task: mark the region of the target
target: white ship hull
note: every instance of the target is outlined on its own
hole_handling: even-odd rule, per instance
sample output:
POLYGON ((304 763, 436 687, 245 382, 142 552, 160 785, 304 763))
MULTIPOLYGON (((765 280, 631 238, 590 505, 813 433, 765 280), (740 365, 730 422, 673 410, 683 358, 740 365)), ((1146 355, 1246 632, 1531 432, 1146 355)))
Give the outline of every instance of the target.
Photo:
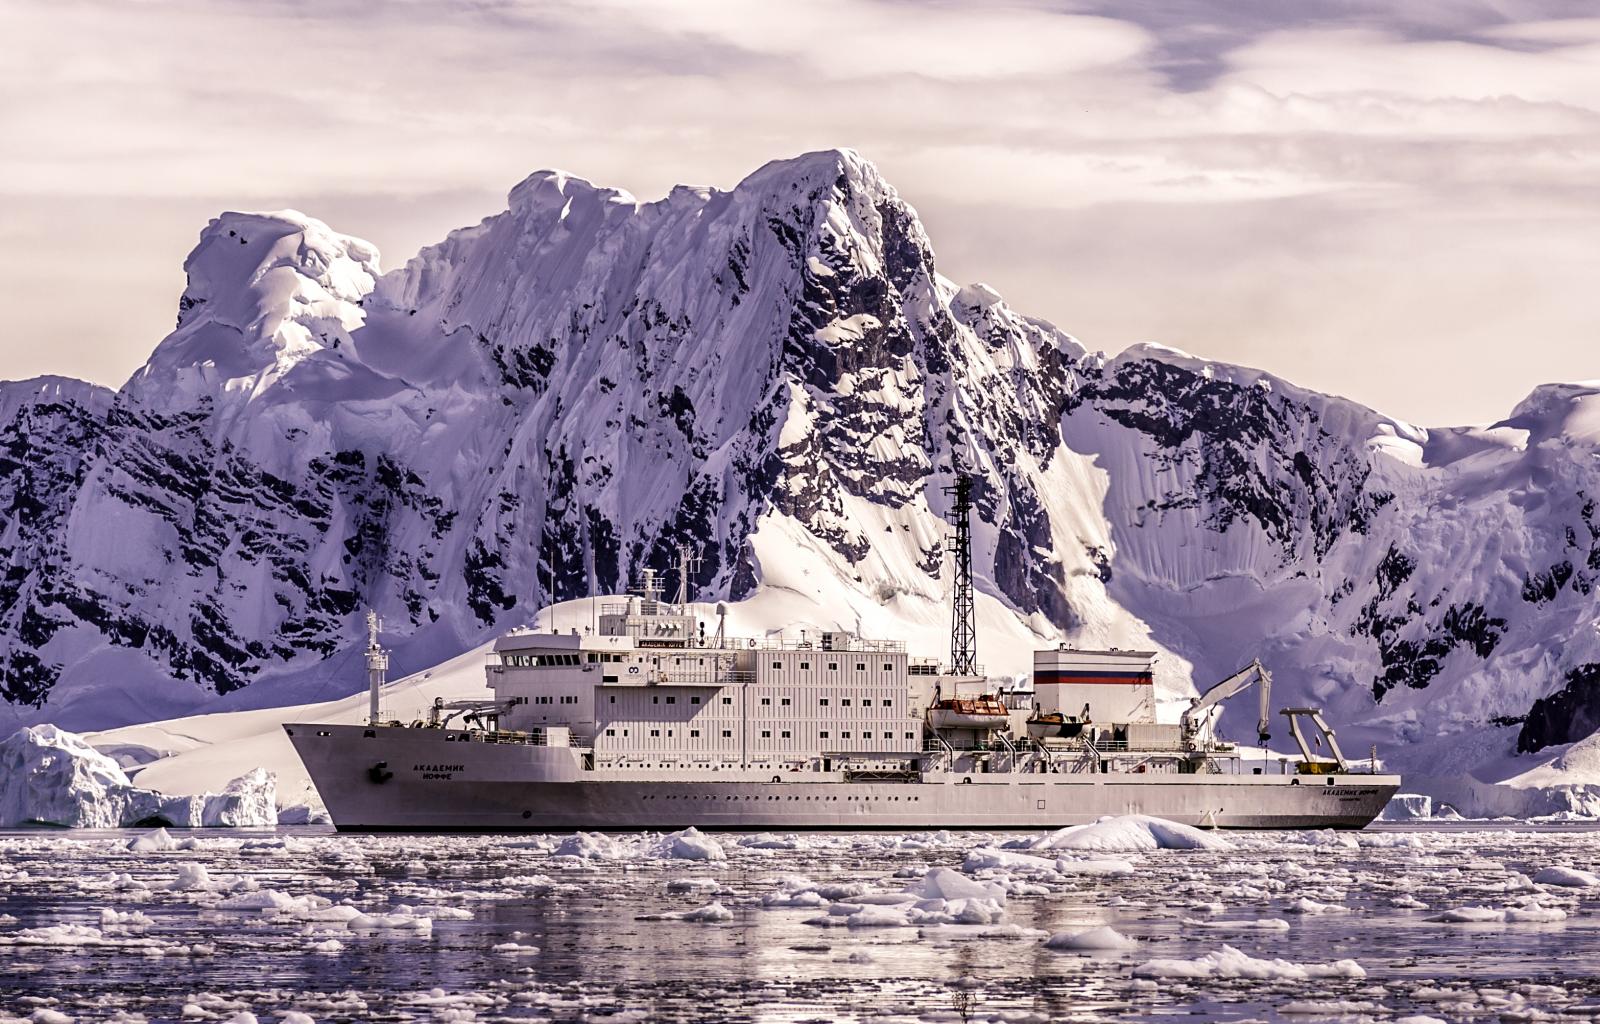
POLYGON ((787 772, 777 769, 691 767, 584 770, 573 748, 473 742, 461 731, 296 724, 286 728, 337 828, 343 831, 589 831, 676 830, 790 831, 805 830, 1045 829, 1092 822, 1105 815, 1147 814, 1202 827, 1249 829, 1362 828, 1375 818, 1399 786, 1398 776, 1366 773, 1329 775, 1024 772, 971 773, 925 772, 894 779, 848 779, 840 772, 787 772))

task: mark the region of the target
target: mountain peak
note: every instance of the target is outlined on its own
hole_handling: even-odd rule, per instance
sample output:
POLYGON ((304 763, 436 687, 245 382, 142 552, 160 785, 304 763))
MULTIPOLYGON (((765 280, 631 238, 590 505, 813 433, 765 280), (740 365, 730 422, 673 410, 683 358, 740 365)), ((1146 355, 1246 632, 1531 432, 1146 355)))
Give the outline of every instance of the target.
MULTIPOLYGON (((252 395, 306 357, 344 338, 364 318, 360 305, 381 273, 378 250, 369 242, 336 232, 323 222, 293 210, 260 213, 226 211, 208 224, 184 264, 188 280, 180 301, 177 325, 128 384, 144 398, 159 398, 176 377, 195 377, 204 392, 216 386, 252 395)), ((189 389, 181 386, 166 397, 186 402, 189 389)))
POLYGON ((543 169, 530 174, 510 190, 508 197, 509 208, 514 214, 547 209, 564 209, 573 200, 591 198, 601 201, 637 207, 640 203, 632 194, 622 189, 596 185, 587 179, 558 169, 543 169))

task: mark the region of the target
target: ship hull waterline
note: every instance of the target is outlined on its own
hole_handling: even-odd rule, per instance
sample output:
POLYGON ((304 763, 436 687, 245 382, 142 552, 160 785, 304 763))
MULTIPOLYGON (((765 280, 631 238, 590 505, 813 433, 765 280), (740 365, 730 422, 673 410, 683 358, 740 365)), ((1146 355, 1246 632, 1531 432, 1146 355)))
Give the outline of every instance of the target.
POLYGON ((1091 823, 1107 815, 1147 814, 1195 826, 1224 829, 1362 829, 1375 818, 1399 786, 1399 777, 1379 774, 1287 776, 1272 773, 1209 775, 1071 772, 1035 773, 927 773, 902 779, 846 780, 840 773, 786 772, 776 769, 652 769, 581 771, 571 749, 466 741, 466 735, 431 729, 364 729, 358 726, 292 725, 285 726, 339 832, 672 831, 692 826, 705 831, 828 831, 1037 830, 1091 823))

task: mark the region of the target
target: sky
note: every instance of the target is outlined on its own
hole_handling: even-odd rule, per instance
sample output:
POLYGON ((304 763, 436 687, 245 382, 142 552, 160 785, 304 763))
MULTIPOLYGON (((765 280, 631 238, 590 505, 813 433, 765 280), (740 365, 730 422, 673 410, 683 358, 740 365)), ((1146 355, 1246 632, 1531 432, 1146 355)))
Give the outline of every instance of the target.
POLYGON ((897 0, 551 0, 390 0, 0 0, 0 228, 0 379, 55 373, 120 386, 173 324, 185 256, 209 218, 224 210, 298 209, 378 245, 391 268, 450 230, 505 209, 505 191, 533 170, 556 167, 652 200, 678 182, 728 187, 767 160, 840 145, 859 149, 921 214, 946 277, 991 284, 1022 312, 1050 320, 1098 351, 1151 340, 1205 357, 1255 366, 1424 426, 1496 422, 1540 382, 1600 378, 1600 5, 1588 0, 1044 0, 998 3, 897 0))

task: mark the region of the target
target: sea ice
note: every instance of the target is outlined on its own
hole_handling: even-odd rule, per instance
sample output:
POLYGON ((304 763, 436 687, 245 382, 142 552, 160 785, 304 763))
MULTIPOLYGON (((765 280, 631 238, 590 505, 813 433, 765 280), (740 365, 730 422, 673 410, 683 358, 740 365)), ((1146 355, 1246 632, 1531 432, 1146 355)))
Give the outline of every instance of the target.
POLYGON ((1134 948, 1138 943, 1108 926, 1103 926, 1082 931, 1070 932, 1059 932, 1052 934, 1044 944, 1048 948, 1062 950, 1110 950, 1134 948))
POLYGON ((1137 977, 1168 978, 1206 978, 1211 977, 1286 980, 1304 980, 1329 977, 1364 978, 1367 972, 1353 959, 1343 959, 1327 963, 1296 963, 1280 959, 1260 959, 1252 957, 1233 947, 1225 945, 1220 950, 1196 959, 1155 959, 1134 967, 1133 974, 1137 977))
POLYGON ((1530 879, 1535 883, 1562 887, 1585 888, 1600 886, 1600 875, 1583 870, 1559 866, 1551 866, 1540 870, 1530 879))
POLYGON ((1147 815, 1107 816, 1090 825, 1071 826, 1061 829, 1034 842, 1031 848, 1037 850, 1089 850, 1101 852, 1136 852, 1163 849, 1192 849, 1223 850, 1234 849, 1234 844, 1221 836, 1190 826, 1147 815))

